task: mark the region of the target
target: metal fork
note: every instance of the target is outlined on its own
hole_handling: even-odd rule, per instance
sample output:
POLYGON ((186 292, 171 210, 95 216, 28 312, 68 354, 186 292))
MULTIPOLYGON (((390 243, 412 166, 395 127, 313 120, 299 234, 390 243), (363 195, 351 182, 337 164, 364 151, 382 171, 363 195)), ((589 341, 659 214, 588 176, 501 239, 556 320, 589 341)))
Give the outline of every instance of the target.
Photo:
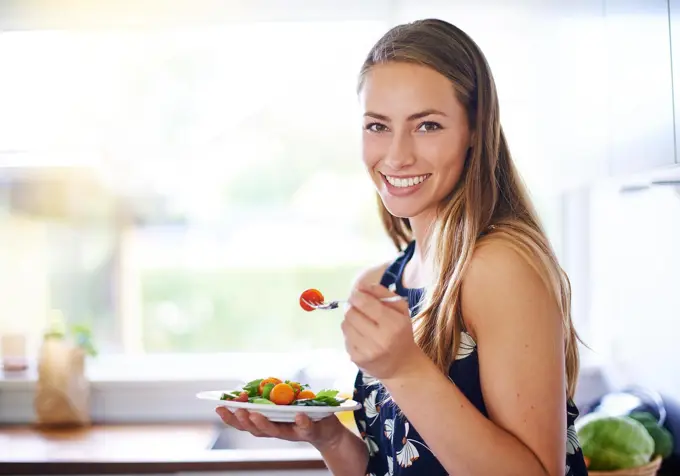
MULTIPOLYGON (((333 310, 338 308, 340 303, 347 303, 347 300, 337 300, 326 303, 316 304, 303 299, 302 301, 309 306, 314 308, 318 310, 333 310)), ((380 301, 385 302, 397 302, 408 299, 406 297, 398 296, 394 296, 386 298, 381 298, 380 301)))

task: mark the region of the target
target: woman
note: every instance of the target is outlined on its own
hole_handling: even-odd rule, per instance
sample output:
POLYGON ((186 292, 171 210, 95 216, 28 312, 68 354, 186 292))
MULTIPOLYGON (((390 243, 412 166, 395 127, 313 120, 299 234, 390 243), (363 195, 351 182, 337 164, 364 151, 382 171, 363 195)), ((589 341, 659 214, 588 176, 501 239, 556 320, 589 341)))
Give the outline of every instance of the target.
POLYGON ((277 425, 256 414, 219 412, 225 423, 257 435, 308 441, 319 449, 333 474, 342 475, 567 475, 587 475, 573 425, 578 412, 572 402, 578 371, 577 336, 570 318, 570 292, 568 280, 559 265, 515 170, 500 123, 496 88, 486 60, 475 42, 456 27, 440 20, 424 20, 392 28, 371 50, 360 74, 359 94, 364 112, 363 159, 379 195, 383 224, 401 254, 395 261, 365 271, 355 283, 342 325, 347 351, 359 368, 354 397, 364 405, 355 415, 361 439, 333 418, 314 423, 300 414, 295 425, 277 425), (383 303, 379 298, 401 294, 408 303, 383 303))

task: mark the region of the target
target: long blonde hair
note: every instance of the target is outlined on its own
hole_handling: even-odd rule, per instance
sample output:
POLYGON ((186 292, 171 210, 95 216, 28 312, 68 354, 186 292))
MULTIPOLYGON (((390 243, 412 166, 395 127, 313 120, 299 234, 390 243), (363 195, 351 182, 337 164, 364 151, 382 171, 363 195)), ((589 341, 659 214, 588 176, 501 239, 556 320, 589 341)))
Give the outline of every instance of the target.
MULTIPOLYGON (((578 337, 571 319, 571 292, 569 280, 559 264, 512 160, 499 118, 499 106, 494 79, 482 51, 468 35, 455 26, 441 20, 427 19, 393 27, 372 48, 361 69, 359 89, 366 74, 373 65, 390 62, 407 62, 430 67, 448 78, 452 83, 458 98, 466 109, 473 139, 460 180, 455 188, 439 206, 429 245, 429 252, 434 268, 434 279, 415 319, 418 324, 414 330, 416 342, 440 369, 446 374, 458 350, 461 332, 464 328, 461 309, 461 283, 475 248, 485 241, 498 238, 510 245, 531 264, 558 303, 564 329, 567 388, 567 396, 573 399, 579 370, 578 337)), ((393 217, 378 198, 381 218, 387 233, 400 251, 413 239, 409 219, 393 217)))

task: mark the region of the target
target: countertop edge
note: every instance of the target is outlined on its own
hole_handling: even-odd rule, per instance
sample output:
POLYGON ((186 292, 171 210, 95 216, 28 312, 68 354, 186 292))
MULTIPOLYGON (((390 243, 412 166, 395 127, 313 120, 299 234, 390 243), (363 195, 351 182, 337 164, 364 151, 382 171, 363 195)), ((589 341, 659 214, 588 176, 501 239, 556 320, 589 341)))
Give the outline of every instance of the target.
POLYGON ((102 474, 152 474, 185 472, 255 470, 299 470, 328 469, 322 459, 301 460, 239 461, 181 461, 159 462, 112 462, 68 461, 60 462, 56 461, 42 462, 0 462, 0 475, 58 475, 67 474, 71 475, 102 474))

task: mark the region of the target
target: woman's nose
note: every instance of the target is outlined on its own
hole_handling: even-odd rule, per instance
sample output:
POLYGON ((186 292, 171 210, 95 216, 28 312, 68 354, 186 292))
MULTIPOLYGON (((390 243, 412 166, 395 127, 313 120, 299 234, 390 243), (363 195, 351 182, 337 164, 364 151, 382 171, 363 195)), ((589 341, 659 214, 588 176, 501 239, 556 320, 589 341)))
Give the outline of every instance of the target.
POLYGON ((413 164, 415 161, 412 139, 409 133, 394 133, 392 137, 384 162, 389 167, 395 170, 402 169, 413 164))

